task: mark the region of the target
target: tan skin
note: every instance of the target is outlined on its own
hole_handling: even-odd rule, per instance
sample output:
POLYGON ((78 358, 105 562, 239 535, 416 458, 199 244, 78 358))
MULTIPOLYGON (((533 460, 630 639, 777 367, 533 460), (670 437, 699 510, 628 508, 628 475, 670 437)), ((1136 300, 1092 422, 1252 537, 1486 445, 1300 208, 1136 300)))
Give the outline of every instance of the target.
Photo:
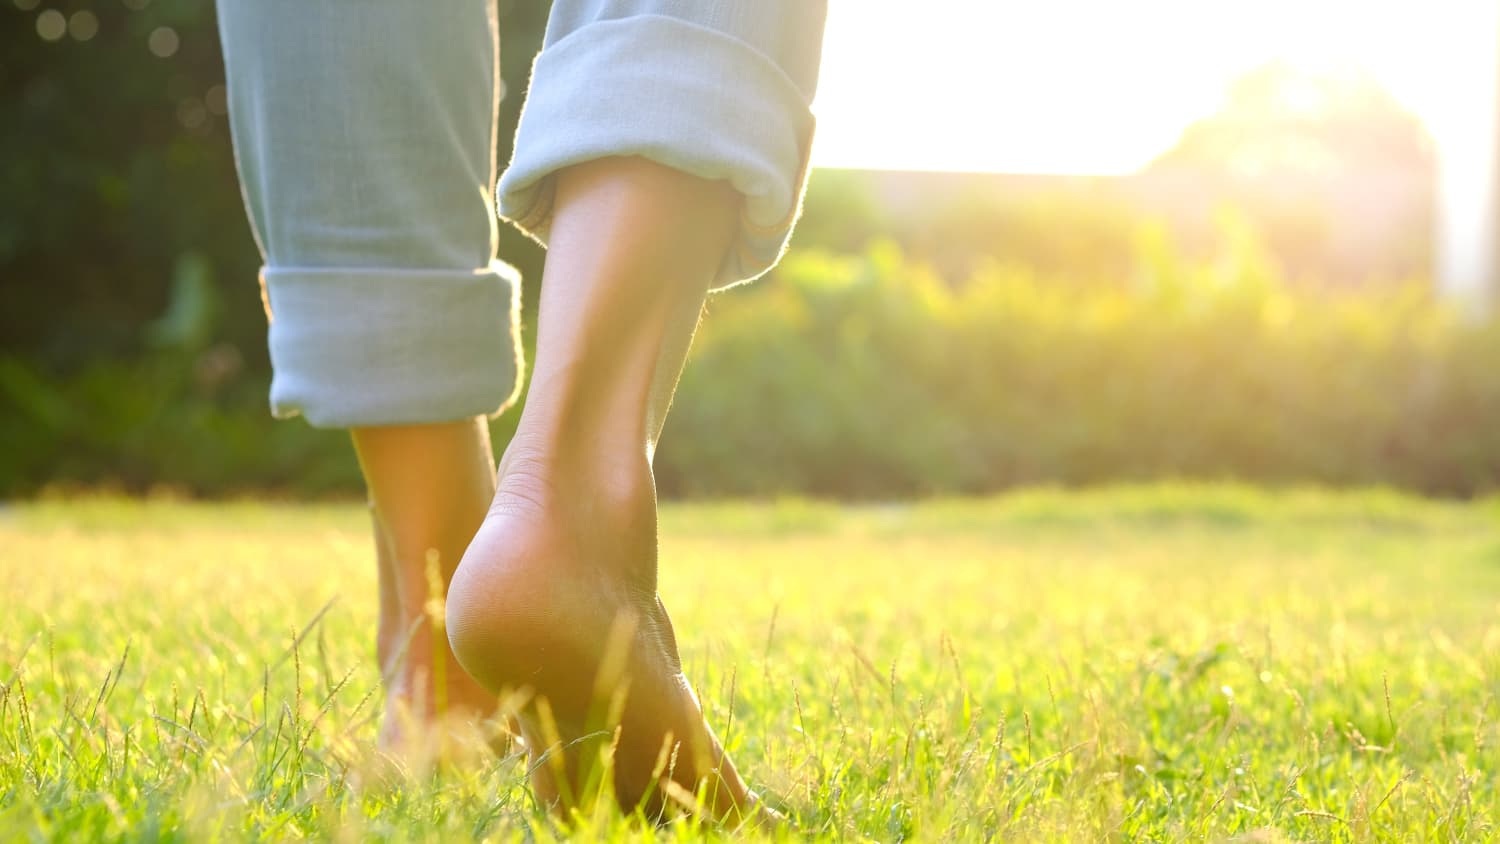
POLYGON ((387 696, 379 743, 389 751, 406 751, 428 738, 423 727, 444 720, 475 723, 494 714, 496 699, 456 664, 444 633, 434 627, 426 558, 433 551, 444 588, 483 518, 495 491, 496 479, 487 425, 482 418, 450 423, 357 428, 351 432, 369 493, 377 551, 380 603, 377 652, 387 696))
MULTIPOLYGON (((710 283, 734 239, 741 198, 727 183, 705 180, 638 158, 605 158, 567 168, 556 175, 555 209, 540 301, 536 360, 528 399, 515 436, 502 458, 488 510, 472 506, 485 491, 485 473, 465 461, 482 458, 457 433, 415 432, 416 449, 436 446, 427 472, 415 468, 402 443, 356 431, 355 438, 378 513, 395 540, 398 573, 407 573, 412 550, 441 538, 444 550, 469 545, 448 591, 446 622, 452 653, 482 690, 527 696, 519 721, 534 759, 533 784, 541 800, 563 811, 577 803, 586 784, 598 776, 601 754, 612 756, 613 789, 623 809, 667 815, 684 795, 703 792, 708 813, 729 822, 760 816, 754 798, 707 725, 680 665, 672 624, 657 595, 656 499, 650 461, 710 283)), ((455 698, 481 709, 494 701, 461 682, 455 698)), ((399 623, 410 616, 403 602, 391 615, 399 623)), ((405 596, 404 578, 398 574, 390 591, 405 596)))

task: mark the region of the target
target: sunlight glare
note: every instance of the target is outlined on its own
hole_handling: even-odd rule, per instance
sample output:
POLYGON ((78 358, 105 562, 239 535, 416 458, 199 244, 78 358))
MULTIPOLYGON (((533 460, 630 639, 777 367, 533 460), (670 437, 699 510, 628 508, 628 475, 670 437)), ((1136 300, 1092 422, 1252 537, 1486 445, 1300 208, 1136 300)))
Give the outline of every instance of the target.
POLYGON ((1481 78, 1495 55, 1497 0, 1134 0, 1054 0, 1044 3, 930 0, 919 7, 893 0, 831 0, 816 113, 820 119, 814 164, 841 167, 1054 173, 1124 173, 1137 169, 1171 146, 1186 125, 1215 111, 1229 82, 1274 59, 1317 70, 1364 71, 1383 83, 1442 138, 1479 134, 1493 80, 1481 78))

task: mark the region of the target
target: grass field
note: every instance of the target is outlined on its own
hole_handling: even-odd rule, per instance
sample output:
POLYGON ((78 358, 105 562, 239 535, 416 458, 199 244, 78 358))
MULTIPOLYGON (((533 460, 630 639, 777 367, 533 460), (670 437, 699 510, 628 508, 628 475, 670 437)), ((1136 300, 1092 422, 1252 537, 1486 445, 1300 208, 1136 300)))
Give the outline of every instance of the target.
MULTIPOLYGON (((1491 840, 1500 826, 1500 503, 1437 503, 1381 492, 1347 493, 1159 485, 1084 493, 1032 492, 990 500, 847 508, 805 503, 670 506, 664 514, 663 593, 680 631, 688 672, 742 770, 797 820, 792 839, 951 840, 1491 840)), ((687 822, 656 833, 600 810, 566 833, 532 807, 515 757, 374 786, 358 774, 371 769, 379 697, 373 656, 374 580, 363 510, 358 506, 85 501, 12 505, 0 521, 0 840, 431 839, 697 839, 705 832, 687 822)))

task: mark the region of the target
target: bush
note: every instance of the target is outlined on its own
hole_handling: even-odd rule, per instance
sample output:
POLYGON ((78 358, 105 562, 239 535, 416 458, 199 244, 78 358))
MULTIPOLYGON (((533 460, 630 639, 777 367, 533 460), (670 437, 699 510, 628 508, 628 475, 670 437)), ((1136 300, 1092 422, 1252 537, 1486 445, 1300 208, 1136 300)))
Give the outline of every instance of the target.
POLYGON ((992 266, 951 288, 886 244, 851 258, 804 252, 790 256, 775 281, 715 300, 678 397, 658 461, 663 487, 676 494, 765 495, 791 492, 830 496, 879 497, 944 492, 981 493, 1021 484, 1185 478, 1396 485, 1431 493, 1470 494, 1491 489, 1500 473, 1500 382, 1491 370, 1500 350, 1500 323, 1461 323, 1416 285, 1350 295, 1287 285, 1246 232, 1238 232, 1230 250, 1213 262, 1189 263, 1158 239, 1142 235, 1131 284, 1061 285, 1022 269, 992 266))
MULTIPOLYGON (((1105 284, 1063 283, 1021 268, 992 265, 954 286, 884 243, 850 256, 803 250, 790 255, 771 280, 713 299, 656 460, 663 493, 680 496, 801 494, 866 498, 938 493, 982 493, 1022 484, 1185 478, 1398 486, 1430 493, 1469 494, 1493 489, 1500 466, 1500 380, 1491 373, 1500 355, 1500 323, 1459 321, 1417 285, 1355 294, 1287 284, 1248 231, 1227 224, 1225 246, 1215 261, 1190 261, 1151 228, 1136 233, 1134 271, 1105 284)), ((264 379, 224 376, 236 369, 235 350, 199 325, 218 311, 201 267, 187 261, 177 268, 171 309, 149 327, 150 349, 134 360, 100 360, 67 378, 49 377, 18 358, 0 358, 1 491, 14 496, 51 484, 113 483, 139 489, 163 483, 208 495, 267 489, 314 493, 359 491, 358 473, 343 437, 266 417, 264 379)), ((494 424, 502 443, 517 416, 513 411, 494 424)))

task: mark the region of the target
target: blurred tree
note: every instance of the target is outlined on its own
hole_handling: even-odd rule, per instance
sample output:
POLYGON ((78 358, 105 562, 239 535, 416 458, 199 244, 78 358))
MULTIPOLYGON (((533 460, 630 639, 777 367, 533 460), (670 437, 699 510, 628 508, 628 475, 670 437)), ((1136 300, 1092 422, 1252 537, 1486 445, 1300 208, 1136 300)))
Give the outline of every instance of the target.
MULTIPOLYGON (((199 0, 0 0, 0 181, 0 356, 13 355, 52 373, 68 372, 96 358, 136 354, 148 341, 145 325, 167 312, 180 259, 195 261, 200 284, 176 289, 224 301, 204 312, 214 337, 242 352, 251 378, 265 379, 264 318, 254 277, 258 259, 245 221, 228 138, 224 79, 213 4, 199 0)), ((550 2, 501 0, 502 70, 508 93, 500 115, 501 161, 506 161, 532 58, 538 49, 550 2)), ((507 230, 501 254, 533 278, 540 265, 540 249, 507 230)))
MULTIPOLYGON (((19 354, 51 369, 70 369, 92 358, 134 351, 142 339, 142 326, 164 310, 176 259, 191 252, 204 256, 212 277, 236 279, 229 300, 258 319, 255 288, 243 277, 257 262, 243 219, 225 128, 223 80, 211 4, 163 0, 59 5, 25 0, 0 6, 0 120, 7 128, 0 141, 0 263, 5 308, 0 308, 0 336, 4 353, 19 354)), ((225 338, 250 348, 254 320, 231 321, 225 338)))
MULTIPOLYGON (((0 498, 51 484, 115 482, 137 490, 165 482, 205 491, 280 486, 312 491, 358 489, 358 471, 343 439, 299 425, 274 424, 265 410, 269 365, 256 272, 259 262, 243 211, 229 140, 223 71, 213 3, 202 0, 0 0, 0 261, 0 498)), ((500 0, 501 68, 507 91, 500 113, 500 162, 507 160, 533 57, 539 48, 551 2, 500 0)), ((507 227, 502 229, 501 254, 531 280, 540 277, 541 249, 507 227)), ((536 284, 528 284, 524 301, 534 310, 536 284)))
POLYGON ((1142 230, 1165 226, 1188 253, 1204 257, 1218 250, 1224 208, 1232 208, 1260 233, 1271 254, 1298 283, 1349 287, 1426 277, 1430 261, 1434 157, 1425 127, 1376 81, 1366 76, 1311 74, 1281 63, 1254 70, 1232 85, 1220 110, 1188 127, 1177 144, 1141 172, 1123 177, 876 171, 816 171, 810 183, 805 219, 796 237, 798 246, 850 251, 886 237, 954 283, 971 277, 989 262, 1000 262, 1083 284, 1130 285, 1142 230))
POLYGON ((1431 141, 1422 123, 1374 78, 1361 74, 1315 74, 1281 62, 1268 64, 1237 79, 1227 91, 1223 106, 1214 114, 1189 125, 1175 146, 1152 163, 1151 169, 1192 168, 1203 174, 1255 183, 1267 189, 1290 189, 1300 182, 1349 179, 1386 171, 1431 174, 1433 163, 1431 141))
POLYGON ((1435 164, 1432 141, 1424 125, 1375 79, 1365 74, 1312 73, 1284 63, 1271 63, 1243 76, 1231 85, 1219 111, 1188 126, 1177 143, 1132 180, 1134 193, 1180 222, 1189 240, 1209 234, 1217 206, 1234 205, 1256 222, 1276 258, 1300 276, 1348 284, 1426 276, 1430 265, 1432 204, 1435 164))

